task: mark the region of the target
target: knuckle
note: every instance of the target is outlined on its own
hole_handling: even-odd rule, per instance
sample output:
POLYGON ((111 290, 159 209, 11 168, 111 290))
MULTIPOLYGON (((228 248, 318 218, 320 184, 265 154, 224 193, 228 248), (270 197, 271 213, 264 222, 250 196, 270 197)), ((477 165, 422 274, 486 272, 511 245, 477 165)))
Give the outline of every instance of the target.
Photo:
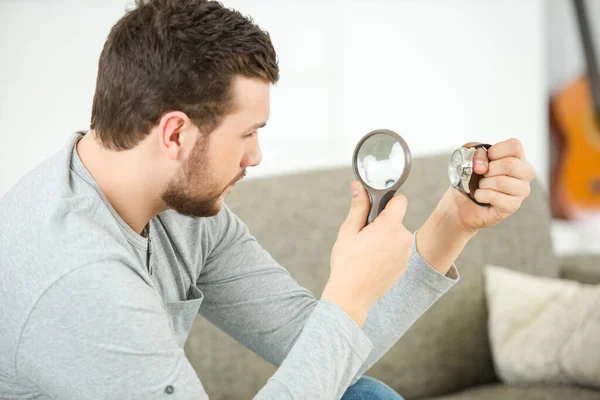
POLYGON ((516 159, 514 158, 507 158, 506 163, 506 165, 507 173, 513 175, 517 168, 518 168, 518 164, 516 159))
POLYGON ((413 242, 413 234, 403 226, 402 225, 401 240, 403 245, 409 247, 409 249, 413 242))
POLYGON ((507 206, 509 214, 512 214, 516 212, 520 208, 522 201, 523 200, 518 200, 520 201, 516 201, 508 207, 507 206))
POLYGON ((489 190, 476 190, 474 194, 475 199, 480 202, 484 203, 488 203, 492 201, 492 196, 494 192, 495 191, 489 190))
POLYGON ((483 176, 493 176, 497 174, 498 166, 499 168, 498 161, 490 161, 488 167, 488 172, 483 176))
POLYGON ((350 207, 349 213, 359 213, 364 211, 370 204, 364 201, 359 201, 361 202, 352 203, 350 207))
POLYGON ((473 196, 477 201, 482 202, 484 198, 484 194, 483 190, 479 189, 474 192, 473 196))
POLYGON ((492 186, 494 181, 494 177, 489 177, 491 178, 482 178, 479 182, 479 188, 482 189, 486 189, 491 187, 492 186))
POLYGON ((380 234, 385 235, 386 238, 394 234, 395 228, 395 224, 393 223, 393 219, 390 218, 388 213, 384 210, 371 225, 376 224, 378 230, 379 230, 380 234))
POLYGON ((408 201, 407 197, 405 195, 401 194, 395 194, 394 197, 398 200, 396 200, 400 206, 404 209, 407 207, 408 201))
POLYGON ((395 220, 389 224, 388 228, 389 228, 388 232, 391 236, 392 237, 397 237, 397 236, 402 234, 402 222, 400 221, 395 220))
POLYGON ((367 202, 363 199, 353 199, 351 203, 351 207, 364 207, 364 206, 366 203, 367 202))
POLYGON ((341 236, 343 236, 347 234, 352 232, 353 230, 351 226, 351 224, 349 224, 348 220, 347 220, 343 222, 338 230, 338 237, 341 236))
POLYGON ((510 180, 507 176, 501 176, 499 177, 498 178, 498 183, 497 181, 498 190, 502 192, 507 192, 509 191, 511 187, 510 180))

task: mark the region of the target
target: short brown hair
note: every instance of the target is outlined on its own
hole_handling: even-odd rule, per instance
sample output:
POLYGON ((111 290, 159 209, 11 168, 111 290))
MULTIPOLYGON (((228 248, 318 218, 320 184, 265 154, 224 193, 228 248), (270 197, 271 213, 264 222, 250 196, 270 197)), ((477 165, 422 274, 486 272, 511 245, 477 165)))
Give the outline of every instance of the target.
POLYGON ((177 110, 184 112, 205 133, 211 132, 231 109, 231 84, 234 76, 239 75, 252 78, 260 78, 275 84, 279 78, 279 68, 276 54, 268 33, 260 29, 251 19, 215 1, 201 0, 136 0, 136 8, 129 11, 112 27, 99 59, 97 82, 92 108, 91 125, 105 147, 116 150, 131 149, 144 138, 165 112, 177 110))

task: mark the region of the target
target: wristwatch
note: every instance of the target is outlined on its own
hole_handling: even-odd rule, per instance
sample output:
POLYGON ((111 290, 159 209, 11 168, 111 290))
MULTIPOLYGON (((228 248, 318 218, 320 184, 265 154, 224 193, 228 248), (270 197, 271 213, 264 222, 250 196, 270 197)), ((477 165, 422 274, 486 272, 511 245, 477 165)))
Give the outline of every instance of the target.
POLYGON ((473 158, 475 153, 478 148, 483 148, 488 149, 492 146, 489 144, 480 144, 472 146, 463 146, 457 149, 453 152, 448 165, 448 174, 451 186, 464 194, 476 204, 480 206, 489 206, 489 203, 479 203, 473 196, 474 191, 479 187, 479 181, 482 176, 474 173, 473 170, 473 158))

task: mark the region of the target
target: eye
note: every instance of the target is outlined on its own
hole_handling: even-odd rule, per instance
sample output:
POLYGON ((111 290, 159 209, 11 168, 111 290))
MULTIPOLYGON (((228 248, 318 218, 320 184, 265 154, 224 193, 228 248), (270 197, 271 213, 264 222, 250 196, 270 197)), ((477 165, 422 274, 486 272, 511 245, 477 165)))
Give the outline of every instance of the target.
POLYGON ((256 134, 257 136, 257 131, 253 131, 253 132, 245 136, 246 138, 250 138, 255 136, 256 134))

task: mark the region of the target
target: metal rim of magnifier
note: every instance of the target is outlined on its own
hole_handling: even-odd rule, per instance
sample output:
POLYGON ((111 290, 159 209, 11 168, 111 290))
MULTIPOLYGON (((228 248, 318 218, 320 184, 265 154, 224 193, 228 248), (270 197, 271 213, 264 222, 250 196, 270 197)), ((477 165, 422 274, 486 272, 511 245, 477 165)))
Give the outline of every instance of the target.
POLYGON ((377 129, 366 134, 356 145, 353 156, 353 171, 357 179, 372 191, 378 194, 383 194, 392 190, 396 191, 402 185, 409 175, 411 164, 411 154, 408 146, 404 139, 397 133, 388 129, 377 129), (400 144, 404 154, 404 168, 402 173, 395 183, 390 187, 383 189, 378 189, 374 188, 364 181, 358 170, 358 154, 364 142, 372 136, 373 136, 378 134, 386 134, 393 137, 400 144))

